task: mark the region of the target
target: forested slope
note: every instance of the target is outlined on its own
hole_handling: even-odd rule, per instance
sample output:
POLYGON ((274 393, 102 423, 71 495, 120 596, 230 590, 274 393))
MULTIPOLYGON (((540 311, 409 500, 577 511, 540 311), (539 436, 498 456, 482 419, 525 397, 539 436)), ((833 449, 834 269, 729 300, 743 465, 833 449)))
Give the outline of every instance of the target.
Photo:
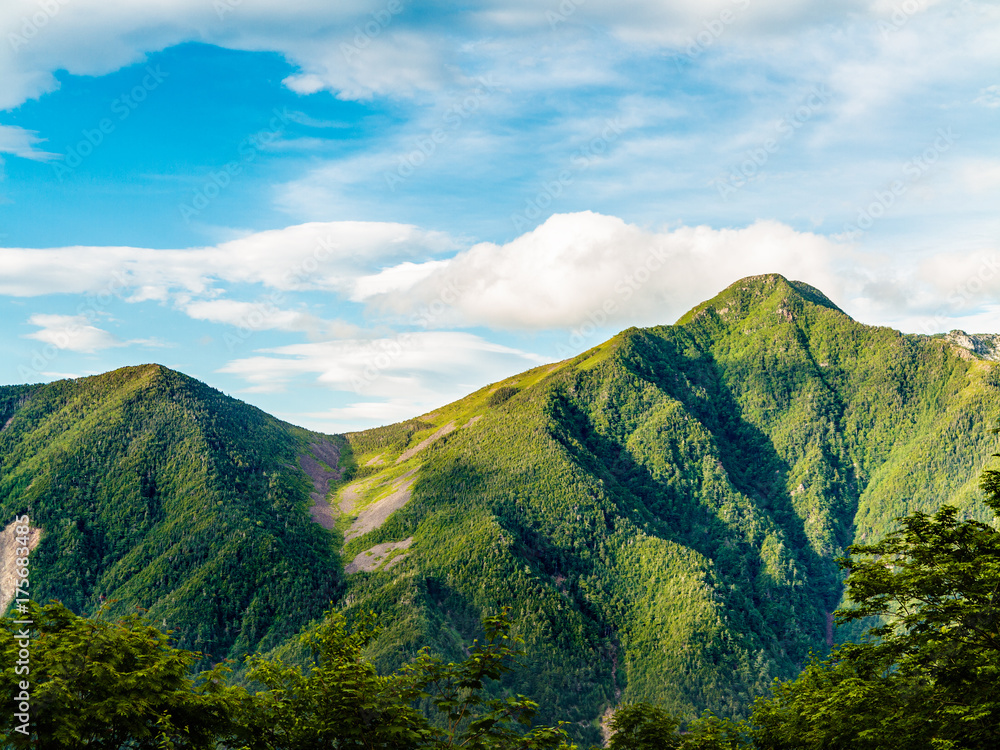
POLYGON ((988 517, 976 498, 976 479, 996 439, 989 432, 1000 410, 997 366, 942 338, 912 336, 855 322, 815 288, 774 275, 744 279, 669 326, 628 330, 576 358, 522 373, 406 423, 328 438, 291 427, 177 373, 153 365, 71 382, 0 389, 0 504, 7 518, 28 510, 45 535, 32 560, 37 598, 57 597, 79 610, 89 610, 105 595, 148 608, 154 619, 180 631, 183 643, 217 655, 280 646, 332 601, 350 616, 372 608, 382 615, 383 629, 370 654, 381 667, 394 667, 428 643, 445 655, 459 659, 479 632, 481 616, 508 604, 531 659, 506 680, 542 704, 541 720, 571 719, 581 740, 598 741, 597 717, 622 700, 651 700, 689 717, 706 708, 737 716, 776 678, 796 675, 811 650, 824 651, 835 638, 830 615, 842 600, 841 575, 834 560, 849 543, 881 537, 901 514, 954 501, 970 516, 988 517), (342 477, 330 495, 335 528, 326 531, 308 517, 310 481, 300 467, 319 462, 342 477))
POLYGON ((312 440, 325 439, 283 423, 179 373, 152 365, 125 369, 99 376, 32 387, 0 388, 0 416, 6 415, 0 435, 0 505, 5 519, 26 513, 43 532, 41 543, 32 556, 31 583, 33 597, 42 603, 56 597, 78 612, 92 612, 105 597, 117 600, 112 613, 144 608, 153 621, 175 629, 180 643, 219 657, 277 643, 300 629, 337 595, 341 575, 330 537, 307 517, 309 481, 296 462, 312 440))
POLYGON ((619 699, 653 699, 689 716, 706 707, 737 714, 776 676, 791 676, 813 650, 822 651, 832 640, 831 614, 841 601, 841 577, 834 560, 850 542, 885 532, 900 514, 955 499, 973 515, 985 514, 975 499, 977 476, 993 445, 989 431, 1000 407, 996 368, 939 338, 908 336, 854 322, 816 289, 775 276, 743 280, 689 313, 675 326, 628 330, 574 360, 524 373, 410 423, 348 435, 358 474, 339 491, 377 497, 396 475, 419 466, 411 500, 381 527, 345 544, 345 562, 377 544, 413 539, 401 562, 348 576, 348 609, 377 607, 395 624, 383 640, 387 661, 435 638, 442 649, 471 631, 481 610, 510 602, 535 660, 515 677, 557 715, 586 723, 619 699), (396 457, 450 423, 454 429, 400 464, 396 457))

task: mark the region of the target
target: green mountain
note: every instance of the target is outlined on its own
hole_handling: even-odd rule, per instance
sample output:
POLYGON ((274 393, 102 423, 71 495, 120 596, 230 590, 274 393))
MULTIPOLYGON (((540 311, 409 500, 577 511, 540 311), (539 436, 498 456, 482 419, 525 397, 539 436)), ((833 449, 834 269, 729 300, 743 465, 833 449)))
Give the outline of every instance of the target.
POLYGON ((1000 410, 999 367, 945 337, 914 336, 857 323, 814 287, 772 275, 743 279, 669 326, 629 330, 571 360, 531 370, 405 423, 330 438, 292 427, 179 374, 152 365, 70 382, 0 389, 0 504, 7 519, 27 511, 44 532, 32 560, 35 598, 57 596, 78 609, 92 610, 103 597, 119 599, 117 609, 139 605, 180 632, 182 642, 218 656, 272 648, 313 619, 329 601, 349 613, 371 608, 383 615, 384 630, 371 655, 382 667, 397 664, 425 643, 456 659, 477 635, 481 614, 509 604, 530 656, 508 682, 542 703, 541 720, 571 719, 584 742, 598 739, 597 717, 621 700, 653 700, 689 717, 705 708, 740 715, 774 678, 793 676, 812 650, 823 651, 836 639, 830 614, 841 601, 841 575, 834 560, 849 543, 879 538, 900 515, 954 501, 970 516, 989 518, 977 498, 977 477, 996 440, 988 431, 1000 410))
POLYGON ((0 507, 6 520, 26 513, 43 534, 31 558, 30 592, 40 603, 56 597, 77 611, 92 612, 105 600, 111 600, 111 614, 143 608, 157 625, 173 627, 181 643, 217 657, 278 644, 323 612, 323 605, 339 596, 343 577, 331 535, 311 520, 307 510, 312 483, 301 467, 321 455, 334 462, 344 441, 287 425, 190 378, 157 365, 126 368, 99 376, 38 386, 0 387, 0 507))

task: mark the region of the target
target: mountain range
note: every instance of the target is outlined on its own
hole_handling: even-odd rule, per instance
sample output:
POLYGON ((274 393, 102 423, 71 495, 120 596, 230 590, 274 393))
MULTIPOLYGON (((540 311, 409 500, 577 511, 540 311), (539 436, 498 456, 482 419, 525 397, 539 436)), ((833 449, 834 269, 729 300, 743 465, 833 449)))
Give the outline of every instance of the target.
MULTIPOLYGON (((992 336, 911 335, 856 322, 816 288, 769 274, 742 279, 668 326, 629 329, 576 357, 502 380, 432 412, 401 423, 343 435, 324 435, 290 425, 178 372, 153 364, 49 384, 0 387, 0 508, 8 522, 26 513, 40 533, 31 558, 31 592, 41 602, 57 597, 78 612, 120 614, 141 607, 156 625, 172 629, 177 642, 215 659, 271 650, 295 658, 291 640, 331 606, 349 614, 374 609, 384 626, 369 656, 381 667, 397 666, 424 645, 458 659, 476 637, 481 616, 507 604, 528 654, 506 683, 541 703, 540 720, 572 720, 580 740, 597 741, 600 715, 624 700, 651 700, 687 717, 707 709, 737 717, 776 679, 794 676, 809 656, 861 631, 834 629, 831 612, 844 603, 838 558, 853 542, 872 542, 894 527, 897 516, 951 502, 969 517, 990 518, 978 499, 977 478, 996 445, 991 429, 1000 410, 1000 372, 992 336)), ((0 589, 9 603, 10 545, 0 544, 0 589)))

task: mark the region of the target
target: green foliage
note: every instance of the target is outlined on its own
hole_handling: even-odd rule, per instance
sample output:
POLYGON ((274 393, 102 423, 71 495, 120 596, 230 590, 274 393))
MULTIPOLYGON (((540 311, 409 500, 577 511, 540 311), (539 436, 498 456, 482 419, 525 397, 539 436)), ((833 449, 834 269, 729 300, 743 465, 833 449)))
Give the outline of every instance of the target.
POLYGON ((612 733, 607 744, 608 750, 678 750, 681 746, 682 740, 677 731, 680 724, 679 720, 660 707, 646 703, 627 704, 617 709, 607 727, 612 733))
POLYGON ((501 404, 516 394, 519 389, 512 386, 502 386, 499 387, 491 393, 487 400, 487 406, 493 407, 501 404))
POLYGON ((306 513, 310 483, 296 464, 307 443, 322 438, 285 424, 189 378, 157 366, 145 366, 74 381, 63 381, 30 389, 0 389, 15 407, 0 435, 0 510, 5 518, 27 514, 43 531, 41 543, 32 555, 32 590, 35 600, 58 599, 78 613, 95 612, 103 599, 116 600, 109 614, 121 614, 143 607, 152 621, 173 628, 180 645, 220 657, 274 645, 300 631, 337 593, 340 582, 334 544, 306 513))
POLYGON ((214 749, 219 745, 247 750, 317 750, 321 748, 405 749, 454 747, 477 750, 574 750, 561 727, 530 727, 538 706, 523 695, 487 696, 483 687, 511 671, 511 662, 522 654, 518 639, 511 636, 507 610, 483 620, 485 636, 460 663, 448 663, 422 650, 414 660, 391 674, 381 675, 363 654, 377 633, 374 614, 363 615, 350 630, 343 616, 333 612, 301 638, 313 656, 306 670, 275 660, 251 656, 250 680, 266 688, 254 693, 224 684, 228 668, 221 664, 194 677, 189 670, 202 655, 171 646, 167 635, 134 614, 115 622, 79 617, 57 602, 42 608, 31 603, 22 618, 33 622, 29 633, 11 620, 0 621, 0 692, 26 703, 26 716, 7 710, 0 721, 0 737, 9 747, 214 749), (420 702, 432 709, 430 718, 418 709, 420 702))
MULTIPOLYGON (((826 661, 814 660, 796 680, 776 686, 774 696, 758 702, 752 717, 757 745, 762 748, 857 748, 866 750, 924 748, 993 748, 1000 722, 1000 530, 976 520, 962 520, 954 506, 943 506, 932 517, 920 511, 900 519, 900 528, 876 544, 851 546, 851 557, 842 562, 851 571, 845 583, 853 607, 837 612, 842 622, 878 618, 885 622, 869 630, 869 642, 842 646, 826 661)), ((981 481, 990 508, 1000 514, 1000 471, 986 470, 981 481)))
POLYGON ((253 695, 240 722, 244 728, 244 740, 252 750, 311 750, 328 747, 387 748, 458 747, 474 750, 543 750, 560 747, 568 750, 566 732, 558 727, 538 727, 528 730, 539 706, 522 695, 490 698, 483 691, 488 681, 496 681, 511 670, 511 661, 521 654, 517 640, 510 636, 510 624, 507 611, 484 619, 485 642, 474 644, 464 662, 450 664, 422 649, 415 659, 389 675, 380 675, 363 654, 378 633, 374 613, 365 613, 349 631, 344 616, 331 611, 320 626, 302 637, 313 656, 308 670, 257 657, 251 660, 250 678, 268 689, 253 695), (413 706, 420 700, 432 709, 431 720, 413 706))
POLYGON ((256 694, 241 722, 248 728, 244 741, 253 749, 287 748, 291 750, 331 747, 388 748, 415 748, 428 741, 432 733, 424 716, 410 705, 420 696, 417 687, 402 679, 380 676, 372 665, 363 659, 363 651, 375 635, 371 616, 361 618, 350 633, 342 615, 331 614, 316 631, 303 635, 303 642, 311 649, 312 659, 307 670, 258 657, 251 658, 249 678, 264 685, 268 690, 256 694))
MULTIPOLYGON (((579 741, 597 741, 596 717, 618 700, 654 702, 679 719, 692 720, 706 707, 737 718, 778 678, 789 678, 854 622, 832 629, 832 614, 841 600, 843 575, 835 561, 847 547, 893 530, 898 515, 915 510, 934 511, 944 500, 956 500, 970 516, 984 518, 985 509, 974 498, 976 469, 965 458, 983 451, 989 436, 977 429, 1000 404, 994 365, 957 356, 945 342, 857 324, 812 287, 772 276, 740 281, 669 328, 630 329, 569 363, 509 379, 493 392, 517 389, 517 397, 492 406, 485 390, 428 416, 420 434, 397 425, 399 453, 449 420, 479 419, 425 449, 411 501, 379 528, 349 543, 351 557, 379 543, 415 538, 409 555, 390 570, 348 577, 346 611, 375 608, 390 626, 371 647, 382 667, 399 664, 424 643, 454 656, 475 636, 479 614, 498 604, 509 604, 532 656, 510 679, 540 704, 542 719, 570 718, 579 741)), ((363 433, 350 436, 360 464, 389 449, 366 447, 363 433)), ((372 482, 397 469, 367 467, 372 482)))
POLYGON ((8 698, 4 711, 0 713, 0 736, 6 747, 21 748, 166 748, 215 750, 216 740, 226 736, 231 728, 229 717, 238 702, 238 691, 223 685, 227 670, 222 664, 193 678, 189 672, 201 654, 172 647, 166 635, 135 614, 113 623, 103 620, 103 610, 96 619, 78 617, 57 602, 43 607, 32 604, 18 619, 33 621, 26 639, 24 626, 9 619, 0 620, 0 653, 2 657, 0 693, 8 698), (19 695, 28 695, 30 725, 13 708, 10 700, 19 695), (24 646, 31 656, 26 660, 18 656, 24 646))
POLYGON ((385 452, 398 454, 406 447, 414 434, 433 425, 415 418, 401 423, 375 428, 361 432, 348 433, 346 436, 357 454, 377 454, 385 452))
POLYGON ((962 517, 985 521, 989 510, 976 500, 976 469, 965 457, 984 453, 989 437, 980 428, 1000 407, 1000 367, 957 353, 946 341, 860 325, 813 288, 772 275, 741 280, 672 326, 628 330, 572 360, 522 373, 415 420, 333 439, 297 430, 163 367, 133 368, 79 381, 0 390, 0 479, 0 508, 8 517, 28 511, 45 534, 31 561, 38 594, 58 597, 80 612, 95 611, 101 596, 121 599, 118 611, 147 606, 154 622, 175 628, 181 645, 221 656, 268 649, 304 664, 310 656, 295 636, 330 603, 350 619, 375 610, 383 627, 364 653, 379 674, 392 674, 426 647, 457 664, 482 633, 481 616, 508 605, 529 653, 512 671, 483 686, 490 701, 520 691, 539 704, 539 721, 569 720, 568 730, 581 745, 599 741, 598 717, 621 701, 654 703, 686 723, 707 707, 726 717, 744 716, 775 679, 796 676, 814 651, 822 661, 835 641, 863 632, 864 620, 832 624, 844 587, 836 560, 850 544, 865 544, 897 528, 897 516, 954 502, 962 517), (310 484, 296 464, 308 444, 323 439, 340 447, 341 499, 364 483, 363 499, 340 517, 338 531, 324 532, 307 515, 310 484), (414 484, 408 501, 367 533, 342 544, 341 532, 405 473, 414 484), (408 543, 378 570, 342 575, 343 564, 380 543, 408 543), (438 437, 397 465, 396 459, 437 432, 438 437))
POLYGON ((607 743, 608 750, 739 750, 752 748, 746 734, 745 727, 729 720, 722 719, 708 712, 682 728, 682 722, 660 706, 647 703, 634 703, 618 707, 608 725, 611 735, 607 743))

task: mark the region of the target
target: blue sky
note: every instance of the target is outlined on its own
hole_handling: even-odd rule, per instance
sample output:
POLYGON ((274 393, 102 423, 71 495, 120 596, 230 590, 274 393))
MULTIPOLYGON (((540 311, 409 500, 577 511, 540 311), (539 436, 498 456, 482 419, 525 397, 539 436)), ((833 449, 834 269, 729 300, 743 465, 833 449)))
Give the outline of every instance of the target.
POLYGON ((170 0, 130 4, 88 0, 7 0, 0 16, 0 383, 39 382, 153 361, 174 367, 293 422, 333 432, 417 415, 515 372, 576 353, 631 325, 667 323, 744 275, 776 271, 817 285, 858 320, 916 332, 1000 332, 1000 8, 996 3, 838 0, 822 4, 784 0, 481 2, 461 5, 380 0, 331 4, 317 0, 170 0))

